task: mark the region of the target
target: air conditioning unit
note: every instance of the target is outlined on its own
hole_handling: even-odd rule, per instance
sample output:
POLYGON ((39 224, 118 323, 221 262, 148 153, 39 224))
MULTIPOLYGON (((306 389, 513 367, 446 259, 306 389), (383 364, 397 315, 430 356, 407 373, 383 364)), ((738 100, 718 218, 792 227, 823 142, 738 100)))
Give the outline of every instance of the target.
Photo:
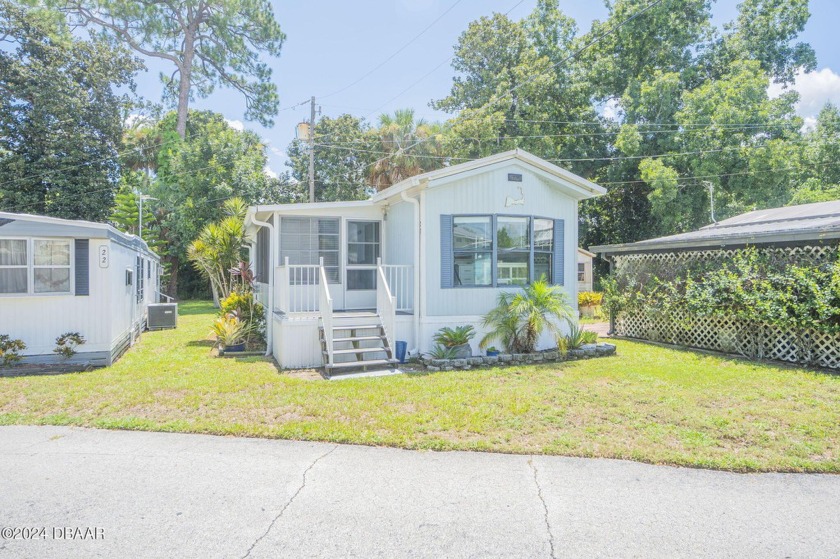
POLYGON ((177 303, 157 303, 148 305, 148 316, 147 327, 149 330, 177 328, 177 303))

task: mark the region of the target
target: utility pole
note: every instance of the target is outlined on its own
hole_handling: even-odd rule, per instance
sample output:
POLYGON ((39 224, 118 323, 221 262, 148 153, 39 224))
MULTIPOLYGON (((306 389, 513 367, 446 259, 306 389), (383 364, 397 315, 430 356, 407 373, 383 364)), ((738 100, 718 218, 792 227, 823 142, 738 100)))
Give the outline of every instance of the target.
POLYGON ((315 200, 315 121, 316 115, 315 100, 315 96, 312 96, 310 102, 310 118, 309 143, 310 148, 309 153, 309 201, 314 204, 315 200))
POLYGON ((713 224, 716 223, 714 207, 714 184, 710 181, 702 181, 707 187, 709 191, 710 199, 710 203, 711 221, 713 224))
POLYGON ((138 238, 142 239, 143 211, 143 204, 144 200, 157 200, 157 199, 145 194, 139 193, 138 196, 139 209, 138 222, 138 238))

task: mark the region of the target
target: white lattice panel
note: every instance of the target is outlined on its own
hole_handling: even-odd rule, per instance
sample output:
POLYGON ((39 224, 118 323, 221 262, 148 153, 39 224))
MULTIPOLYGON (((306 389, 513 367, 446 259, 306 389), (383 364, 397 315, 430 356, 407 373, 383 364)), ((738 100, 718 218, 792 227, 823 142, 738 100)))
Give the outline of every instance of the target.
MULTIPOLYGON (((733 318, 724 317, 660 316, 639 311, 632 313, 622 313, 616 317, 615 330, 618 335, 690 347, 743 355, 749 357, 815 365, 840 370, 840 335, 814 331, 794 332, 776 326, 748 324, 733 318)), ((689 265, 703 264, 713 268, 732 258, 738 249, 615 255, 615 270, 619 275, 637 285, 642 284, 654 276, 665 279, 676 276, 689 265)), ((759 249, 759 253, 772 259, 778 259, 780 264, 796 262, 805 265, 820 265, 833 263, 838 255, 837 246, 820 246, 780 247, 759 249)))

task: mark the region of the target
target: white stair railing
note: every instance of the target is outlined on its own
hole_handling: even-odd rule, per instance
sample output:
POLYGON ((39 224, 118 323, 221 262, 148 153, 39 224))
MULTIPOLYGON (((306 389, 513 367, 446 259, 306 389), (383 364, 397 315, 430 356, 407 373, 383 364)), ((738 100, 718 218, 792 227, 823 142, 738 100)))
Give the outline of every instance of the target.
POLYGON ((381 263, 377 268, 378 279, 377 280, 377 313, 382 323, 386 337, 392 356, 395 356, 395 345, 394 341, 395 329, 395 320, 397 303, 397 299, 392 295, 385 272, 381 263))
POLYGON ((276 309, 286 314, 311 314, 319 312, 319 278, 323 268, 319 265, 290 265, 287 257, 284 264, 276 269, 275 284, 275 303, 276 309))
POLYGON ((321 259, 321 266, 319 266, 319 310, 324 333, 324 337, 327 355, 327 364, 331 366, 333 362, 333 302, 330 294, 326 271, 323 265, 323 259, 321 259))
POLYGON ((390 290, 397 300, 397 304, 396 308, 397 312, 413 313, 413 280, 414 282, 413 267, 410 265, 382 265, 388 284, 390 290))

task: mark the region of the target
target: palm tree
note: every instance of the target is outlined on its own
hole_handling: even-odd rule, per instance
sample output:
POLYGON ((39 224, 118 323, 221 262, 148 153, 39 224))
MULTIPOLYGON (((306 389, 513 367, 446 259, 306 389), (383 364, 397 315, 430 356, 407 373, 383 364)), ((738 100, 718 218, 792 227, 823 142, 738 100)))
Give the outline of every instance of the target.
POLYGON ((429 123, 423 119, 415 120, 414 109, 404 109, 395 111, 394 115, 382 114, 379 119, 379 127, 374 132, 378 139, 381 149, 386 154, 372 164, 369 177, 376 190, 381 190, 412 176, 444 166, 446 160, 441 149, 444 127, 438 123, 429 123))
POLYGON ((483 324, 490 330, 479 343, 482 348, 488 347, 492 341, 497 340, 504 345, 507 351, 514 353, 528 353, 533 352, 542 333, 548 331, 556 337, 562 335, 560 323, 565 322, 571 324, 574 320, 574 309, 568 304, 568 297, 562 287, 549 284, 544 278, 534 282, 521 291, 515 292, 503 292, 499 294, 497 307, 484 316, 483 324))
POLYGON ((247 210, 247 204, 240 198, 232 198, 225 201, 224 209, 227 216, 220 221, 206 225, 197 238, 188 248, 187 254, 189 259, 200 273, 210 281, 215 305, 219 306, 220 300, 228 297, 232 289, 231 269, 236 267, 243 258, 243 246, 249 240, 245 231, 244 220, 247 210))

